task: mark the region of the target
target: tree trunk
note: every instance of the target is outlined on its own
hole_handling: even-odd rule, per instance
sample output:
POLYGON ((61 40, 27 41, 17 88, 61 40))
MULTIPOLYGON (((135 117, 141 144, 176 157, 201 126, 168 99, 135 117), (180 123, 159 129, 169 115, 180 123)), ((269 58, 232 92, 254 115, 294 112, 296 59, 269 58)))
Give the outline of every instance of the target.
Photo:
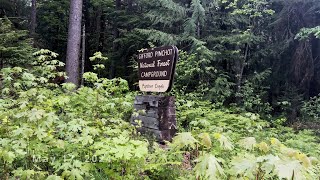
POLYGON ((68 36, 67 53, 66 66, 67 76, 69 77, 66 82, 69 82, 74 83, 78 88, 79 84, 79 64, 80 66, 79 56, 80 52, 81 34, 82 10, 82 0, 71 0, 70 5, 70 12, 69 21, 68 36))
MULTIPOLYGON (((115 59, 114 57, 111 61, 110 74, 109 78, 111 79, 115 77, 115 59)), ((118 37, 119 39, 119 35, 118 24, 116 20, 115 19, 114 24, 113 31, 114 39, 115 41, 118 37)), ((115 1, 116 9, 118 12, 121 8, 121 0, 117 0, 115 1)), ((113 50, 115 54, 118 50, 119 45, 118 42, 113 42, 113 50)))
POLYGON ((12 0, 10 1, 13 6, 13 8, 12 8, 14 12, 14 16, 17 17, 19 17, 18 7, 17 0, 12 0))
POLYGON ((127 13, 129 14, 133 11, 132 7, 133 9, 133 0, 127 0, 127 13))
POLYGON ((197 24, 197 28, 196 33, 197 31, 197 37, 200 38, 201 34, 200 21, 198 21, 197 24))
MULTIPOLYGON (((235 65, 236 79, 236 94, 241 94, 243 79, 243 74, 245 66, 247 61, 249 50, 249 45, 247 44, 246 43, 245 48, 244 57, 239 59, 240 60, 235 61, 235 65)), ((241 103, 242 99, 241 97, 237 96, 236 99, 236 103, 239 104, 241 103)))
POLYGON ((104 44, 99 42, 101 42, 101 31, 102 27, 101 29, 102 17, 102 7, 98 7, 97 13, 96 16, 96 32, 95 30, 96 36, 96 47, 95 51, 98 52, 96 51, 100 51, 100 44, 104 44))
POLYGON ((36 0, 32 0, 31 12, 30 23, 30 36, 33 37, 34 37, 35 33, 36 25, 36 13, 37 9, 36 6, 37 2, 36 0))
MULTIPOLYGON (((243 75, 244 65, 243 65, 244 63, 242 59, 238 59, 240 60, 235 61, 235 65, 236 79, 236 94, 240 95, 241 93, 242 87, 243 75)), ((238 96, 236 96, 236 102, 237 104, 241 104, 242 100, 242 97, 238 96)))
POLYGON ((81 68, 81 83, 82 87, 84 85, 84 81, 83 76, 85 68, 85 64, 86 50, 86 32, 85 27, 87 26, 83 25, 82 38, 82 52, 81 61, 82 59, 81 68))

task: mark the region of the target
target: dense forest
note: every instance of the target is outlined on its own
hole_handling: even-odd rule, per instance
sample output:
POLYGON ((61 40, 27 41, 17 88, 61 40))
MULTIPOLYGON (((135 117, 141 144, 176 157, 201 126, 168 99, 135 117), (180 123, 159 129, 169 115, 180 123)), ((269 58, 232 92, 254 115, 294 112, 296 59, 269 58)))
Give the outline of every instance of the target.
POLYGON ((316 180, 320 177, 320 0, 0 0, 0 179, 7 179, 167 179, 260 179, 316 180), (138 85, 138 52, 142 49, 174 44, 179 50, 179 58, 175 72, 173 89, 163 95, 176 97, 176 115, 178 132, 171 142, 158 143, 153 137, 141 135, 130 122, 130 117, 145 113, 134 109, 133 104, 136 95, 141 94, 138 85))

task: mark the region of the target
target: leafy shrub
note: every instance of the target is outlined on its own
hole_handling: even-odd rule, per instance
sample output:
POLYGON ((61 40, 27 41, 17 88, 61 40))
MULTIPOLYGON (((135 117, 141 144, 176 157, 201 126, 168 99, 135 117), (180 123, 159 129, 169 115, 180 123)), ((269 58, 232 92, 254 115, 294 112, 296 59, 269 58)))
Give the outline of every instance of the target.
POLYGON ((303 103, 302 107, 301 108, 302 119, 305 121, 319 122, 320 114, 320 100, 319 96, 315 96, 315 97, 310 98, 310 100, 303 103))
POLYGON ((274 179, 278 178, 293 179, 317 179, 320 174, 320 168, 318 160, 320 156, 319 138, 310 131, 304 131, 297 134, 291 129, 280 126, 276 128, 270 128, 269 123, 261 119, 259 115, 251 113, 235 113, 229 110, 218 108, 210 102, 197 100, 197 94, 190 94, 186 96, 177 96, 177 118, 181 132, 174 138, 172 143, 168 142, 164 145, 149 142, 138 133, 128 120, 133 111, 132 105, 134 93, 128 91, 128 83, 124 80, 119 78, 110 80, 103 78, 99 78, 97 74, 90 72, 83 74, 87 85, 75 90, 75 85, 66 83, 61 85, 54 84, 52 80, 60 76, 65 76, 59 70, 63 64, 55 59, 58 55, 48 50, 42 50, 34 54, 37 60, 31 70, 18 67, 5 68, 0 71, 1 78, 0 119, 0 176, 6 179, 143 179, 274 179))
MULTIPOLYGON (((320 156, 319 148, 320 149, 319 139, 312 131, 303 131, 296 133, 290 128, 279 125, 275 128, 271 128, 269 122, 260 119, 260 116, 252 113, 245 113, 241 114, 226 110, 218 109, 209 102, 179 99, 178 103, 178 121, 182 122, 180 130, 185 129, 192 132, 192 136, 189 132, 188 138, 184 132, 175 138, 173 144, 178 144, 178 147, 190 147, 186 149, 197 156, 193 159, 197 162, 194 166, 193 173, 196 177, 206 179, 272 179, 276 178, 295 179, 316 179, 320 175, 318 159, 320 156), (306 154, 301 152, 307 152, 306 154)), ((195 176, 189 176, 190 180, 195 176)))
POLYGON ((176 136, 171 146, 174 147, 178 147, 181 149, 188 147, 189 151, 194 151, 196 164, 192 171, 193 176, 188 176, 189 179, 267 179, 275 179, 279 178, 290 179, 317 179, 319 176, 319 163, 317 158, 308 156, 300 151, 288 147, 283 144, 276 138, 271 138, 267 141, 258 142, 254 137, 248 137, 240 139, 237 143, 231 142, 229 138, 220 133, 208 134, 200 136, 197 139, 189 133, 182 133, 176 136), (215 150, 220 149, 219 152, 215 150))
POLYGON ((1 73, 2 81, 1 88, 2 92, 0 104, 1 134, 0 144, 1 149, 0 156, 2 160, 0 164, 1 168, 0 173, 2 177, 19 177, 23 179, 65 178, 74 179, 93 178, 93 172, 98 172, 110 177, 122 176, 132 178, 140 172, 140 168, 144 166, 144 159, 148 152, 148 142, 141 140, 135 139, 135 131, 131 125, 124 120, 131 114, 133 97, 130 93, 125 95, 121 92, 128 91, 127 82, 121 79, 108 80, 104 79, 95 79, 94 84, 95 88, 83 87, 74 92, 74 84, 63 84, 62 87, 56 86, 49 82, 57 73, 55 64, 61 64, 55 60, 50 60, 53 54, 48 51, 44 51, 37 54, 42 63, 41 69, 33 68, 32 72, 26 69, 16 67, 2 69, 1 73))
MULTIPOLYGON (((210 64, 208 59, 199 55, 200 53, 189 54, 183 51, 179 51, 179 62, 176 69, 176 76, 174 90, 180 94, 184 94, 189 93, 199 94, 198 98, 207 99, 211 100, 211 101, 221 105, 231 96, 233 92, 232 88, 233 88, 234 83, 230 82, 228 75, 220 73, 210 64)), ((199 51, 202 49, 200 47, 199 51)))
POLYGON ((263 115, 267 115, 271 112, 272 108, 270 104, 267 101, 267 91, 268 87, 265 86, 264 83, 271 73, 271 70, 266 70, 260 73, 256 73, 251 77, 245 81, 240 93, 236 94, 237 97, 242 99, 242 107, 247 111, 258 113, 263 115))

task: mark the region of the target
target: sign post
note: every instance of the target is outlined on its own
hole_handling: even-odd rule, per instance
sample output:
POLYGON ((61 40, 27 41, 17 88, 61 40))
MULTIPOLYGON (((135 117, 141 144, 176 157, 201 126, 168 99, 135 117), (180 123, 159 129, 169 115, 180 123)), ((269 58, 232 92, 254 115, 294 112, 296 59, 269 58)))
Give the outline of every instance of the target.
POLYGON ((139 61, 139 87, 141 91, 150 92, 167 92, 171 90, 174 77, 173 78, 177 59, 178 59, 178 49, 174 46, 167 46, 163 47, 155 48, 143 50, 139 53, 138 57, 139 61))
MULTIPOLYGON (((140 90, 144 92, 169 92, 172 88, 176 64, 178 60, 178 49, 174 45, 154 48, 139 50, 138 61, 139 85, 140 90)), ((170 141, 176 132, 175 98, 172 96, 157 96, 149 95, 145 96, 141 95, 135 97, 134 107, 137 112, 143 112, 136 116, 132 116, 131 123, 138 126, 137 120, 141 120, 141 127, 137 127, 139 131, 146 134, 150 134, 155 136, 157 140, 161 141, 165 140, 170 141)))

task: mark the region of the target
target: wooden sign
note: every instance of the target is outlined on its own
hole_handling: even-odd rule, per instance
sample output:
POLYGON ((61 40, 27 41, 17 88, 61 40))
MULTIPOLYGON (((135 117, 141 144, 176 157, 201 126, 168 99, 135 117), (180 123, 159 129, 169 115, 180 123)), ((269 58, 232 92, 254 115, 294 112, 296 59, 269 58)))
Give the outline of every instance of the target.
POLYGON ((173 79, 176 63, 178 59, 178 51, 177 47, 173 46, 167 46, 142 50, 141 50, 138 56, 138 60, 139 82, 139 87, 141 91, 148 92, 166 92, 170 91, 172 87, 173 79))

